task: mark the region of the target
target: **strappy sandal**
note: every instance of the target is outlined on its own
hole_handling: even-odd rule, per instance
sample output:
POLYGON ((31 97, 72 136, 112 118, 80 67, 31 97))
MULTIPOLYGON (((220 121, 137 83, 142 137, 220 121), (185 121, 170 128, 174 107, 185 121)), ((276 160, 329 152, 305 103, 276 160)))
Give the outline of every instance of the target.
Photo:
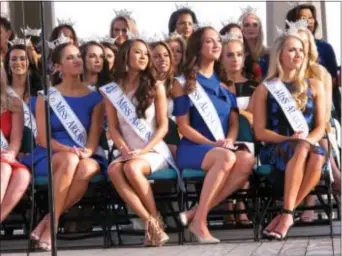
MULTIPOLYGON (((279 241, 284 241, 286 239, 289 229, 293 226, 294 222, 294 220, 292 219, 293 220, 291 226, 290 224, 285 234, 281 233, 277 231, 274 231, 270 232, 270 235, 274 237, 274 239, 278 240, 279 241)), ((292 217, 293 218, 294 212, 293 210, 283 209, 282 210, 282 214, 290 214, 292 217)))
MULTIPOLYGON (((267 229, 267 227, 262 231, 262 235, 264 239, 265 238, 269 240, 273 240, 274 238, 275 237, 270 234, 272 233, 271 229, 267 229)), ((275 217, 276 218, 280 218, 281 216, 280 214, 275 217)), ((278 223, 273 227, 276 227, 279 222, 278 220, 278 223)), ((271 221, 272 223, 272 220, 271 221)))
POLYGON ((39 240, 38 245, 37 247, 42 250, 45 251, 51 251, 51 243, 46 241, 40 241, 39 240))

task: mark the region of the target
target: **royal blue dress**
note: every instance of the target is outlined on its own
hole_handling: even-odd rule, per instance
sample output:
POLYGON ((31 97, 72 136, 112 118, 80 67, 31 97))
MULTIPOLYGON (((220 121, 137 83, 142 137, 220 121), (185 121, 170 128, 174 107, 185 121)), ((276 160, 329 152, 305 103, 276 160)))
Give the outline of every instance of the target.
POLYGON ((326 68, 332 77, 335 78, 337 77, 338 66, 337 65, 336 55, 334 51, 332 46, 327 42, 323 40, 320 40, 316 39, 315 41, 319 55, 319 63, 326 68))
MULTIPOLYGON (((267 143, 261 148, 260 155, 260 160, 262 164, 269 164, 273 166, 273 175, 269 176, 271 183, 280 182, 280 187, 284 181, 282 180, 275 181, 277 173, 283 176, 288 162, 292 157, 294 153, 294 149, 299 142, 304 140, 289 140, 279 143, 267 143)), ((267 100, 267 129, 271 130, 281 135, 286 136, 292 136, 294 132, 280 106, 271 93, 268 93, 267 100)), ((313 97, 312 91, 309 87, 307 92, 308 98, 305 110, 304 110, 303 114, 307 122, 309 127, 309 131, 312 131, 314 129, 314 125, 315 105, 313 97)), ((322 147, 318 146, 311 146, 310 151, 321 155, 325 155, 325 151, 322 147)), ((292 84, 288 83, 284 83, 287 88, 291 92, 292 88, 292 84)))
MULTIPOLYGON (((72 109, 79 119, 84 127, 89 132, 91 121, 92 113, 96 105, 102 101, 103 99, 101 95, 97 92, 93 91, 87 95, 80 97, 75 97, 63 96, 72 109)), ((38 145, 32 152, 33 156, 29 155, 24 157, 23 163, 30 168, 34 165, 34 172, 36 177, 48 175, 47 170, 47 149, 38 145)), ((51 137, 60 143, 72 147, 77 145, 69 135, 62 124, 57 117, 52 109, 50 109, 51 137)), ((96 160, 99 164, 103 173, 106 170, 107 164, 106 158, 102 157, 93 155, 92 158, 96 160)), ((35 105, 35 99, 34 101, 32 105, 35 105)))
MULTIPOLYGON (((224 134, 228 134, 229 122, 229 117, 230 113, 233 109, 237 109, 236 96, 227 89, 221 86, 220 81, 217 75, 213 73, 212 77, 208 78, 199 73, 197 73, 196 79, 208 95, 212 102, 219 116, 223 128, 224 134)), ((176 159, 177 164, 180 169, 190 168, 193 169, 201 169, 202 162, 206 154, 214 147, 210 145, 200 144, 195 143, 183 137, 178 145, 176 159)), ((213 141, 216 141, 207 126, 188 96, 187 94, 174 99, 174 105, 173 116, 181 116, 189 113, 190 125, 205 137, 213 141)))

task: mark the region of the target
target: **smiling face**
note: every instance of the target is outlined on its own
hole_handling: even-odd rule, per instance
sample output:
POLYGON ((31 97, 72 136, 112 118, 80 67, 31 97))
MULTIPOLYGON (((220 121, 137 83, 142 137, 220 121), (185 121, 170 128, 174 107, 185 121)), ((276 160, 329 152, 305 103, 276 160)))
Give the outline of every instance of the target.
POLYGON ((242 71, 244 63, 244 49, 242 43, 238 41, 231 41, 224 45, 223 50, 222 61, 222 65, 223 65, 225 70, 229 73, 242 71))
POLYGON ((168 72, 170 69, 170 64, 171 62, 170 55, 166 47, 160 44, 155 47, 152 52, 152 59, 153 65, 157 72, 159 74, 168 72))
POLYGON ((83 63, 80 51, 79 50, 76 46, 69 44, 63 49, 59 63, 56 64, 56 70, 60 72, 65 76, 65 75, 76 76, 81 75, 83 71, 83 63))
POLYGON ((132 45, 129 51, 128 62, 129 67, 134 70, 141 71, 145 70, 147 67, 149 63, 150 59, 149 53, 146 45, 139 41, 135 41, 132 45))
POLYGON ((295 70, 293 69, 299 70, 302 65, 304 58, 304 48, 302 42, 297 38, 294 37, 290 37, 285 40, 283 48, 280 54, 280 62, 283 68, 284 69, 291 71, 289 70, 295 70))
POLYGON ((186 39, 190 37, 193 31, 193 20, 191 15, 187 13, 184 13, 179 16, 179 17, 176 24, 176 32, 183 36, 186 39))
POLYGON ((25 50, 17 49, 15 49, 10 52, 9 65, 9 67, 13 76, 18 75, 16 76, 21 76, 26 75, 28 71, 29 61, 26 54, 25 50))
POLYGON ((102 48, 96 45, 90 45, 87 50, 86 57, 85 56, 86 65, 86 71, 94 74, 100 73, 103 68, 104 56, 104 54, 102 48))
POLYGON ((203 59, 208 60, 206 61, 218 60, 220 57, 222 49, 222 45, 220 36, 219 35, 215 30, 211 29, 206 29, 203 34, 202 38, 201 57, 203 59))

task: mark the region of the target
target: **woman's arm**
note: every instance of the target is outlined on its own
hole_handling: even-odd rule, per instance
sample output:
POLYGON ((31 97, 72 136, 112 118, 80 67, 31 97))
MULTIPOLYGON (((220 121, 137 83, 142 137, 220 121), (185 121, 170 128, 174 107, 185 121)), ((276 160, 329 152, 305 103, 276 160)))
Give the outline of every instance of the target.
POLYGON ((320 81, 315 79, 310 79, 310 86, 312 90, 314 95, 315 107, 316 111, 315 112, 315 127, 310 133, 306 139, 312 143, 315 143, 322 139, 324 135, 326 124, 326 97, 324 91, 324 87, 320 81))
POLYGON ((330 120, 331 116, 332 102, 333 102, 332 91, 333 83, 332 78, 328 71, 322 66, 321 67, 323 71, 323 81, 322 81, 324 85, 325 100, 326 108, 326 122, 327 124, 330 120))
POLYGON ((107 98, 105 95, 105 109, 107 114, 108 126, 110 136, 117 148, 121 151, 124 149, 127 151, 131 150, 128 147, 121 134, 120 131, 119 123, 116 109, 115 108, 112 104, 107 98))
POLYGON ((266 87, 262 84, 260 85, 259 85, 255 91, 255 102, 258 102, 258 106, 254 108, 254 119, 259 121, 253 123, 253 125, 255 136, 257 140, 272 143, 277 143, 290 139, 290 137, 284 136, 277 133, 268 129, 266 129, 267 111, 266 112, 267 96, 268 92, 266 87))
POLYGON ((150 140, 146 146, 142 149, 141 154, 147 153, 151 151, 155 145, 157 145, 164 138, 168 131, 168 125, 167 104, 167 99, 165 87, 163 84, 158 84, 156 85, 156 89, 155 108, 156 114, 157 128, 155 132, 150 140))
POLYGON ((91 124, 88 135, 88 139, 86 144, 86 148, 90 149, 93 153, 95 152, 99 144, 99 141, 103 130, 102 123, 103 125, 104 115, 104 104, 102 100, 101 102, 96 105, 93 111, 91 119, 91 124))
MULTIPOLYGON (((198 144, 204 144, 216 146, 215 142, 208 139, 196 130, 190 126, 189 115, 187 112, 186 114, 182 115, 176 117, 176 120, 178 127, 179 130, 182 135, 191 141, 198 144)), ((173 98, 175 98, 180 97, 184 95, 183 89, 177 80, 175 79, 173 88, 172 89, 171 93, 173 98)))
MULTIPOLYGON (((13 152, 14 156, 14 158, 18 154, 21 147, 22 137, 23 137, 24 125, 24 113, 22 108, 19 108, 19 111, 12 112, 12 121, 11 119, 12 125, 9 144, 9 145, 7 149, 8 152, 13 152)), ((17 105, 22 106, 22 102, 18 99, 13 97, 12 100, 16 102, 12 103, 17 105)))
MULTIPOLYGON (((39 95, 37 98, 36 107, 36 121, 38 133, 37 140, 36 138, 37 144, 38 144, 43 147, 46 148, 47 143, 46 138, 46 133, 45 110, 43 96, 39 95)), ((51 143, 52 151, 56 152, 63 151, 74 152, 74 149, 61 143, 54 139, 51 139, 51 143)))
POLYGON ((238 135, 239 129, 239 114, 237 111, 233 110, 230 112, 229 119, 229 127, 227 136, 227 140, 231 140, 233 144, 236 140, 238 135))

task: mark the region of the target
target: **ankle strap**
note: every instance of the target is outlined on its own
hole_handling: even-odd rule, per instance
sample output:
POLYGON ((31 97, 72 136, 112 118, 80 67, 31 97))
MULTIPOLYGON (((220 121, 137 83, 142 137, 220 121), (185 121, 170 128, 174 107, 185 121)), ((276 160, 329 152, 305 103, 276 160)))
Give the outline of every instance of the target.
POLYGON ((294 211, 292 210, 286 209, 282 209, 281 213, 282 211, 282 214, 289 214, 293 215, 294 213, 294 211))

